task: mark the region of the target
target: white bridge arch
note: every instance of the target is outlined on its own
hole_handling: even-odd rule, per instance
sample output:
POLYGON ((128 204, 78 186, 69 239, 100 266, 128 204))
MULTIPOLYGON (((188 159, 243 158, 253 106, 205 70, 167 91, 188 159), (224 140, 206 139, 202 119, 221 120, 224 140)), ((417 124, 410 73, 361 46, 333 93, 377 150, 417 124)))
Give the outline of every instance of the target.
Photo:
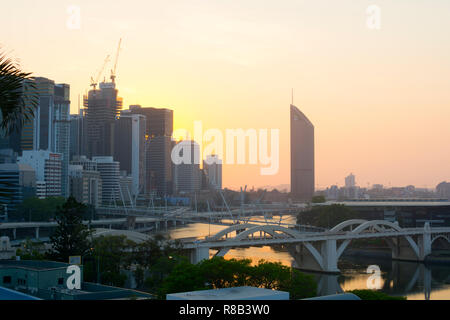
POLYGON ((431 251, 431 244, 439 238, 443 238, 450 242, 450 228, 431 228, 427 222, 423 228, 401 228, 397 223, 381 220, 369 220, 355 219, 345 221, 324 232, 304 232, 274 224, 268 224, 260 225, 248 223, 233 225, 202 241, 198 241, 189 247, 190 249, 203 250, 201 254, 196 254, 193 263, 209 257, 209 249, 218 249, 216 256, 223 256, 232 248, 240 247, 274 245, 279 244, 286 245, 300 268, 325 272, 338 273, 337 262, 353 239, 384 238, 392 250, 392 258, 400 260, 423 261, 431 251))

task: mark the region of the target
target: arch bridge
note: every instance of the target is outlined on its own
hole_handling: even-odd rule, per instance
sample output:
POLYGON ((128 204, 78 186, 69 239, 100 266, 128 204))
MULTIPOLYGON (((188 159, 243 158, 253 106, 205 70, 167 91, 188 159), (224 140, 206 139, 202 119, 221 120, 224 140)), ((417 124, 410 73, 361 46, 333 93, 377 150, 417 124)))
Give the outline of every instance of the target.
POLYGON ((191 249, 191 260, 195 263, 209 258, 209 249, 218 250, 215 256, 223 256, 232 248, 259 246, 285 245, 300 269, 330 273, 339 273, 337 262, 351 242, 358 239, 384 239, 392 251, 392 258, 397 260, 414 261, 423 261, 431 252, 431 246, 437 239, 443 239, 450 242, 450 227, 431 228, 427 222, 423 228, 401 228, 398 224, 382 220, 365 220, 355 219, 345 221, 324 232, 301 232, 295 229, 273 224, 257 225, 249 223, 233 225, 204 240, 185 244, 185 249, 191 249))

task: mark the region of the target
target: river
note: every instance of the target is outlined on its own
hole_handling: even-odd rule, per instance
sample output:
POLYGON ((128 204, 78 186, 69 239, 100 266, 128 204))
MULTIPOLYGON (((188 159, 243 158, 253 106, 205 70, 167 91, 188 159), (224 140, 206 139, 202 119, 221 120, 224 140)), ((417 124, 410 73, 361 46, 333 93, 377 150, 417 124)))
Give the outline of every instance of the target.
MULTIPOLYGON (((355 257, 348 256, 341 258, 338 264, 341 275, 330 275, 315 273, 310 273, 315 277, 318 284, 318 295, 325 295, 357 289, 380 288, 381 291, 394 296, 406 296, 408 300, 450 300, 450 265, 425 265, 421 263, 395 261, 381 257, 355 257), (376 280, 373 273, 368 273, 368 266, 376 266, 380 272, 380 280, 376 280)), ((224 258, 251 259, 255 263, 262 259, 273 262, 280 262, 285 266, 295 267, 295 261, 288 252, 270 247, 250 247, 230 250, 224 258)), ((195 237, 201 238, 215 234, 227 226, 199 223, 193 223, 175 228, 158 232, 172 239, 195 237)), ((295 223, 293 217, 283 218, 283 223, 295 223)), ((279 222, 279 218, 274 218, 273 222, 279 222)), ((252 219, 263 220, 260 216, 252 219)))

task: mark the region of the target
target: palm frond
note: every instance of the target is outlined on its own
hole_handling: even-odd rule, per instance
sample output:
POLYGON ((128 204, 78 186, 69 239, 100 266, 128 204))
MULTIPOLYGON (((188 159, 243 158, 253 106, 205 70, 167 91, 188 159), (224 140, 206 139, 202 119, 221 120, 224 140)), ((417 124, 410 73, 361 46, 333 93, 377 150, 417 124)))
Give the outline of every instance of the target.
POLYGON ((0 114, 1 118, 0 123, 0 128, 7 133, 11 133, 12 131, 22 127, 24 122, 33 119, 34 115, 34 111, 37 107, 39 102, 39 98, 35 83, 31 73, 23 72, 18 65, 9 58, 4 53, 0 53, 0 114))

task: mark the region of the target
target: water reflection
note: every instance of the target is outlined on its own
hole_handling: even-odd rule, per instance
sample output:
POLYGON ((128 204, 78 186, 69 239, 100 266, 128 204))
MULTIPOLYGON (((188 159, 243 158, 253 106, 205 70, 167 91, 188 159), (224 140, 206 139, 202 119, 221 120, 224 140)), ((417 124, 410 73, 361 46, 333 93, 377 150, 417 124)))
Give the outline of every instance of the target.
MULTIPOLYGON (((393 296, 406 296, 411 299, 429 300, 431 297, 432 287, 441 284, 440 279, 433 284, 432 274, 432 270, 423 264, 397 261, 390 261, 390 266, 384 261, 378 261, 381 271, 381 291, 393 296)), ((314 274, 318 284, 318 295, 328 295, 358 289, 368 289, 368 281, 372 274, 368 274, 365 269, 341 269, 342 274, 338 275, 318 274, 314 274)), ((450 293, 450 286, 447 293, 447 300, 450 293)), ((450 269, 447 269, 448 275, 450 275, 450 269)))

